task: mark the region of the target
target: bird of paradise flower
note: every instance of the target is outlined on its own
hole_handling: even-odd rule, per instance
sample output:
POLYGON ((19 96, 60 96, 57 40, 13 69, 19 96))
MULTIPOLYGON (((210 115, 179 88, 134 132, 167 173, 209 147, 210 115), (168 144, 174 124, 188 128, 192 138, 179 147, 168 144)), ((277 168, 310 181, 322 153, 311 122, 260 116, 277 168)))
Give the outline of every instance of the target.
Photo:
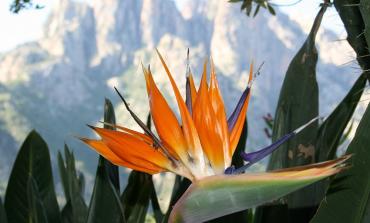
POLYGON ((161 54, 157 51, 171 84, 177 101, 181 119, 180 123, 155 83, 150 69, 143 68, 150 107, 150 111, 158 136, 151 131, 133 112, 126 101, 116 89, 129 112, 145 133, 141 133, 115 124, 116 130, 112 130, 90 126, 101 138, 100 140, 80 138, 87 144, 108 160, 117 165, 152 174, 169 171, 182 176, 191 180, 192 184, 175 205, 171 214, 170 222, 201 222, 256 206, 280 197, 343 170, 345 162, 350 156, 344 156, 334 160, 316 164, 263 173, 244 173, 246 169, 274 151, 283 143, 297 134, 317 119, 313 119, 291 133, 284 136, 269 146, 255 152, 240 154, 247 164, 236 169, 231 165, 232 157, 236 148, 245 121, 253 80, 253 64, 251 65, 248 84, 231 115, 227 118, 223 101, 216 76, 214 64, 211 60, 210 83, 207 83, 207 62, 204 63, 202 77, 199 89, 196 88, 189 68, 186 79, 186 101, 184 101, 176 84, 161 54))

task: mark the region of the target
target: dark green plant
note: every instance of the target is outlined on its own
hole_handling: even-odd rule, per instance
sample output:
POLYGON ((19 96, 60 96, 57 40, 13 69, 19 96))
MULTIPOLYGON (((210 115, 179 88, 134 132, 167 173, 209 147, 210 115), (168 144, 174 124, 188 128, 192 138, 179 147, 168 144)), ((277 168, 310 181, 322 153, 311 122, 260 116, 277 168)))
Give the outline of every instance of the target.
MULTIPOLYGON (((103 157, 99 155, 99 158, 94 187, 92 195, 90 202, 87 220, 88 223, 97 223, 101 222, 110 223, 116 223, 125 222, 126 218, 125 217, 123 206, 120 200, 119 193, 120 195, 120 189, 119 174, 118 167, 111 163, 103 157)), ((115 128, 107 124, 116 124, 115 117, 114 109, 112 103, 107 99, 105 99, 104 110, 104 127, 109 129, 113 129, 115 128)))
MULTIPOLYGON (((301 165, 304 157, 311 158, 305 162, 319 162, 332 159, 336 156, 337 150, 343 139, 349 133, 344 133, 345 129, 350 122, 353 113, 359 102, 364 90, 369 74, 369 54, 366 36, 367 31, 365 21, 370 16, 370 10, 366 1, 336 1, 334 3, 344 23, 348 33, 348 41, 354 49, 363 72, 345 97, 319 127, 311 126, 311 133, 301 134, 305 139, 294 138, 273 154, 269 163, 270 169, 301 165)), ((274 122, 273 140, 295 128, 303 120, 299 120, 299 116, 309 118, 317 115, 318 98, 317 89, 317 84, 315 80, 315 69, 317 58, 317 53, 314 44, 314 37, 323 14, 328 4, 323 4, 321 11, 316 19, 310 34, 304 45, 292 61, 288 69, 281 92, 274 122), (314 109, 315 114, 304 114, 314 109)), ((281 222, 308 222, 314 214, 328 187, 330 181, 325 180, 288 196, 279 203, 257 209, 255 222, 270 222, 277 219, 281 222)), ((315 222, 328 222, 329 218, 324 211, 331 212, 326 208, 320 216, 321 221, 315 222)))
POLYGON ((81 223, 86 221, 88 208, 85 202, 83 197, 84 187, 84 178, 82 174, 77 172, 75 165, 75 159, 73 154, 70 150, 66 144, 64 150, 65 157, 64 161, 60 152, 58 152, 58 160, 60 175, 66 201, 66 203, 61 212, 62 218, 62 223, 81 223))
MULTIPOLYGON (((27 137, 19 152, 11 173, 6 192, 4 206, 0 198, 0 222, 4 223, 79 222, 105 222, 109 223, 130 222, 145 222, 151 202, 153 215, 157 222, 167 222, 173 206, 189 186, 191 181, 177 176, 169 210, 165 213, 161 212, 151 176, 137 171, 131 171, 128 183, 121 196, 118 167, 100 156, 92 196, 88 206, 84 198, 84 176, 76 170, 74 155, 65 144, 64 157, 58 152, 59 172, 66 202, 65 206, 60 210, 57 204, 48 147, 37 132, 32 131, 27 137)), ((253 215, 252 209, 225 216, 209 222, 308 222, 315 213, 312 223, 337 222, 370 222, 370 183, 369 178, 370 160, 368 131, 370 127, 370 110, 368 106, 354 137, 346 153, 354 154, 353 167, 330 180, 323 181, 288 196, 280 201, 271 203, 267 206, 259 207, 253 215), (326 199, 322 200, 325 193, 326 199)), ((290 167, 333 159, 341 142, 354 111, 359 102, 367 82, 370 78, 370 55, 369 51, 370 35, 370 2, 363 0, 335 0, 334 4, 344 24, 348 34, 348 41, 356 52, 362 73, 344 98, 322 124, 316 123, 292 140, 285 144, 273 154, 269 164, 269 169, 290 167)), ((272 140, 277 139, 318 115, 318 91, 315 77, 317 58, 317 51, 315 47, 315 37, 328 4, 323 4, 306 41, 289 66, 280 95, 274 122, 265 122, 269 125, 273 124, 272 140)), ((254 15, 258 13, 259 7, 266 7, 272 14, 276 14, 267 0, 233 0, 229 2, 243 2, 241 7, 249 16, 255 6, 254 15)), ((239 155, 245 148, 247 130, 246 123, 232 162, 235 167, 243 166, 243 161, 239 155)), ((104 119, 105 128, 114 128, 115 118, 112 102, 105 100, 104 119)), ((31 1, 20 1, 16 0, 12 9, 15 12, 27 7, 33 6, 31 1)), ((150 115, 146 124, 150 128, 150 115)))
POLYGON ((250 16, 254 7, 253 17, 255 17, 258 13, 261 7, 268 10, 270 14, 275 15, 276 13, 272 5, 269 0, 229 0, 229 2, 234 3, 242 2, 241 7, 241 11, 245 11, 246 15, 249 16, 250 16))
POLYGON ((10 11, 12 11, 14 13, 19 13, 21 10, 26 9, 34 8, 35 9, 41 9, 44 7, 41 5, 36 3, 36 4, 31 0, 14 0, 14 1, 10 6, 10 11))
POLYGON ((52 173, 49 150, 45 142, 36 131, 30 131, 32 132, 28 135, 20 149, 15 162, 13 166, 6 191, 5 200, 4 205, 8 221, 10 223, 35 222, 35 219, 45 219, 49 222, 60 222, 61 220, 59 209, 56 198, 52 173), (39 208, 44 207, 43 213, 41 215, 39 208), (38 213, 34 213, 33 210, 38 210, 38 213))
POLYGON ((327 192, 325 200, 321 202, 319 209, 311 222, 316 223, 332 222, 343 223, 347 222, 356 223, 364 223, 370 221, 370 174, 369 170, 370 164, 370 151, 369 147, 370 141, 369 133, 370 125, 370 107, 369 105, 358 127, 354 138, 348 148, 346 154, 354 154, 352 161, 352 167, 348 170, 334 177, 327 192))

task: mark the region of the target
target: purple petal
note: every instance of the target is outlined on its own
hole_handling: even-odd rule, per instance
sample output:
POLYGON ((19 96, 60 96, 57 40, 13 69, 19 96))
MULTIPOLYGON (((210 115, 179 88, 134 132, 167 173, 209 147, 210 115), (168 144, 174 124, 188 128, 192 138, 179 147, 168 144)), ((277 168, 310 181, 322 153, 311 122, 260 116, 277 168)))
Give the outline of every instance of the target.
POLYGON ((239 116, 241 112, 243 106, 246 100, 248 95, 249 95, 250 90, 250 86, 248 85, 246 89, 245 89, 236 106, 230 117, 229 116, 227 123, 228 121, 228 129, 230 133, 234 127, 239 116))
POLYGON ((235 168, 235 166, 233 165, 225 169, 224 173, 230 175, 230 174, 234 174, 235 168))
POLYGON ((241 152, 241 155, 244 160, 249 162, 250 163, 254 163, 262 159, 273 152, 274 151, 281 145, 289 139, 293 137, 296 134, 294 133, 290 133, 282 137, 278 140, 272 144, 260 150, 253 152, 249 153, 241 152))
POLYGON ((185 102, 187 107, 190 114, 192 114, 192 100, 191 95, 190 84, 189 77, 187 77, 186 80, 186 97, 185 102))
POLYGON ((253 152, 249 153, 241 152, 241 156, 244 160, 248 162, 248 163, 232 172, 235 174, 241 173, 243 172, 249 167, 255 163, 266 157, 266 156, 270 154, 274 151, 281 145, 304 129, 312 123, 316 121, 320 117, 316 117, 305 124, 301 126, 292 132, 283 136, 275 142, 268 146, 260 150, 253 152))

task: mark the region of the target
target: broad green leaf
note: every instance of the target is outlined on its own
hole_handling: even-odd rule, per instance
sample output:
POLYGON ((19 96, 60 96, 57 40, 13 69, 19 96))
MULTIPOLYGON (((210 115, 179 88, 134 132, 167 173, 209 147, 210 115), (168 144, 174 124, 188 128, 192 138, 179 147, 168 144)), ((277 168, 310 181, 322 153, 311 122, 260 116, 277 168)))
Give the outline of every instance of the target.
POLYGON ((39 192, 39 198, 46 208, 45 212, 48 222, 60 222, 60 215, 55 193, 52 172, 48 147, 45 142, 37 132, 33 130, 28 135, 20 149, 12 169, 7 188, 4 207, 6 211, 9 223, 18 223, 29 222, 32 215, 28 199, 30 197, 28 189, 28 180, 31 175, 34 180, 39 192))
POLYGON ((2 223, 6 223, 8 222, 7 219, 6 213, 3 205, 1 197, 0 198, 0 222, 2 223))
POLYGON ((65 207, 63 208, 62 213, 63 222, 84 223, 86 222, 87 214, 88 210, 83 198, 84 184, 84 179, 80 173, 78 176, 75 166, 75 159, 73 153, 69 149, 67 145, 65 145, 65 162, 60 154, 58 156, 60 175, 61 173, 62 184, 64 188, 65 195, 67 202, 65 207), (70 218, 73 221, 69 221, 70 218))
POLYGON ((71 202, 69 199, 66 204, 62 210, 61 212, 62 222, 63 223, 71 223, 75 222, 73 220, 73 216, 71 202))
POLYGON ((123 210, 119 196, 117 191, 110 179, 107 168, 107 162, 104 158, 100 156, 96 174, 96 178, 93 192, 90 203, 87 221, 88 223, 99 222, 112 223, 117 222, 117 223, 125 221, 123 210))
POLYGON ((289 212, 288 205, 286 204, 278 204, 274 203, 272 204, 268 204, 258 207, 255 212, 253 222, 258 223, 267 223, 271 222, 278 223, 290 223, 289 218, 289 212))
POLYGON ((43 203, 36 183, 32 176, 30 175, 28 180, 27 191, 28 198, 28 203, 30 211, 30 215, 29 222, 36 223, 46 223, 48 222, 46 212, 46 208, 43 203))
MULTIPOLYGON (((287 134, 308 121, 318 116, 318 85, 316 79, 316 66, 318 58, 318 54, 315 45, 315 38, 328 5, 323 5, 316 17, 310 32, 305 42, 299 51, 292 60, 288 68, 280 94, 275 116, 272 140, 274 141, 287 134)), ((302 132, 286 143, 282 145, 279 149, 272 153, 268 166, 268 170, 279 169, 303 165, 315 162, 315 154, 316 150, 314 142, 317 136, 318 124, 317 121, 308 127, 302 132)), ((297 208, 315 206, 321 199, 321 193, 317 192, 316 184, 313 186, 289 195, 287 201, 289 208, 297 208)))
MULTIPOLYGON (((366 39, 367 45, 368 46, 370 46, 370 1, 366 0, 360 0, 360 9, 361 13, 364 23, 365 27, 364 28, 364 34, 366 39)), ((369 52, 369 49, 368 50, 369 52)))
MULTIPOLYGON (((335 0, 334 3, 335 7, 337 10, 347 32, 347 40, 352 47, 356 53, 359 64, 364 71, 369 71, 370 67, 369 47, 366 41, 365 33, 366 33, 364 20, 366 21, 366 25, 368 28, 368 21, 369 13, 365 14, 367 9, 363 7, 366 4, 364 0, 361 2, 362 7, 360 7, 360 0, 335 0), (362 14, 360 8, 362 8, 362 14)), ((370 79, 369 75, 368 77, 369 81, 370 79)))
POLYGON ((170 218, 170 222, 201 222, 257 206, 276 199, 289 193, 318 181, 339 171, 341 167, 336 168, 349 158, 344 157, 334 161, 278 171, 276 172, 251 174, 229 175, 218 175, 205 178, 192 184, 176 204, 170 218))
MULTIPOLYGON (((117 191, 119 192, 120 188, 119 177, 119 172, 118 167, 110 163, 108 160, 104 159, 103 158, 110 180, 117 191)), ((109 99, 105 99, 104 112, 104 121, 105 123, 116 124, 116 120, 115 115, 114 108, 110 100, 109 99)), ((108 125, 104 125, 104 128, 111 129, 113 129, 113 127, 108 125)))
POLYGON ((370 164, 370 151, 369 147, 370 143, 369 131, 370 127, 370 107, 369 105, 356 131, 354 138, 350 144, 346 153, 349 154, 354 154, 352 160, 352 166, 348 170, 341 173, 336 176, 330 185, 326 198, 322 201, 318 210, 311 223, 324 223, 328 222, 343 223, 367 223, 370 219, 370 164))
POLYGON ((124 214, 127 222, 132 223, 140 223, 145 222, 145 218, 147 213, 150 197, 152 192, 151 190, 152 188, 151 175, 133 170, 130 174, 128 181, 128 185, 126 187, 121 197, 121 201, 123 205, 124 210, 124 214))
MULTIPOLYGON (((107 160, 100 155, 98 164, 93 192, 90 203, 88 214, 87 222, 92 223, 96 222, 115 223, 125 222, 125 218, 122 205, 119 196, 119 178, 118 167, 112 164, 107 160)), ((105 99, 104 114, 104 123, 115 124, 115 116, 113 106, 111 102, 107 99, 105 99)), ((106 128, 112 129, 112 127, 108 125, 103 126, 106 128)))
POLYGON ((317 153, 316 154, 316 160, 319 162, 333 159, 337 151, 340 141, 342 135, 351 118, 354 111, 361 97, 365 87, 366 83, 366 77, 364 72, 354 84, 348 93, 335 109, 330 115, 322 124, 319 129, 318 134, 318 138, 316 142, 317 153))

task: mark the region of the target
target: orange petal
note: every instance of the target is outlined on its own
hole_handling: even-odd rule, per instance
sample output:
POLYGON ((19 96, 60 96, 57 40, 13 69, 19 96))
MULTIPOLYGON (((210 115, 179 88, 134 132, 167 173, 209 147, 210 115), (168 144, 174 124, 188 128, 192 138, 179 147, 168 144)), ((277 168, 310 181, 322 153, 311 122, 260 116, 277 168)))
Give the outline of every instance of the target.
POLYGON ((207 71, 206 67, 207 63, 205 61, 203 74, 200 86, 194 106, 193 117, 195 125, 199 134, 203 150, 207 156, 210 163, 213 169, 217 173, 223 173, 225 166, 224 160, 223 145, 220 126, 217 125, 216 119, 216 115, 213 110, 211 101, 209 97, 206 76, 207 71))
POLYGON ((107 123, 103 122, 104 125, 107 125, 120 130, 124 132, 128 133, 144 141, 149 144, 153 144, 154 143, 151 137, 145 134, 129 129, 125 127, 109 123, 107 123))
MULTIPOLYGON (((168 68, 161 55, 157 49, 157 52, 167 74, 169 78, 179 107, 180 113, 182 120, 182 129, 187 143, 189 155, 190 155, 196 165, 200 165, 201 170, 205 171, 205 165, 203 152, 199 137, 195 126, 191 116, 182 97, 178 88, 168 68)), ((194 174, 202 174, 198 173, 194 172, 194 174)))
MULTIPOLYGON (((244 103, 242 109, 233 129, 231 130, 230 135, 230 144, 231 154, 233 154, 235 150, 239 140, 243 127, 246 118, 246 114, 248 107, 249 101, 251 93, 250 90, 247 98, 244 103)), ((248 85, 250 85, 252 80, 253 72, 253 63, 251 63, 250 67, 249 80, 248 85)))
POLYGON ((188 155, 186 149, 186 142, 180 126, 176 117, 170 108, 168 104, 154 82, 151 72, 149 71, 144 72, 147 85, 149 99, 150 103, 150 107, 152 118, 158 134, 162 141, 169 145, 168 149, 171 154, 181 158, 184 164, 188 162, 188 155))
POLYGON ((143 165, 143 166, 134 163, 124 160, 119 157, 109 149, 103 141, 99 140, 95 140, 83 138, 79 138, 81 140, 95 150, 106 159, 113 163, 115 165, 128 167, 128 168, 151 174, 155 174, 164 171, 164 169, 160 167, 156 166, 151 166, 151 168, 147 165, 143 165))
POLYGON ((221 139, 223 143, 224 155, 226 166, 227 166, 231 165, 232 153, 229 147, 230 140, 229 136, 227 120, 224 104, 219 88, 218 82, 216 76, 214 64, 211 58, 211 75, 209 93, 209 97, 211 101, 214 112, 216 116, 215 120, 220 128, 221 132, 219 133, 221 137, 221 139))
POLYGON ((115 154, 121 159, 134 164, 151 169, 155 169, 159 167, 163 169, 171 169, 171 165, 168 159, 161 152, 145 142, 129 134, 122 132, 100 128, 95 127, 94 130, 101 136, 102 140, 107 147, 115 154))

